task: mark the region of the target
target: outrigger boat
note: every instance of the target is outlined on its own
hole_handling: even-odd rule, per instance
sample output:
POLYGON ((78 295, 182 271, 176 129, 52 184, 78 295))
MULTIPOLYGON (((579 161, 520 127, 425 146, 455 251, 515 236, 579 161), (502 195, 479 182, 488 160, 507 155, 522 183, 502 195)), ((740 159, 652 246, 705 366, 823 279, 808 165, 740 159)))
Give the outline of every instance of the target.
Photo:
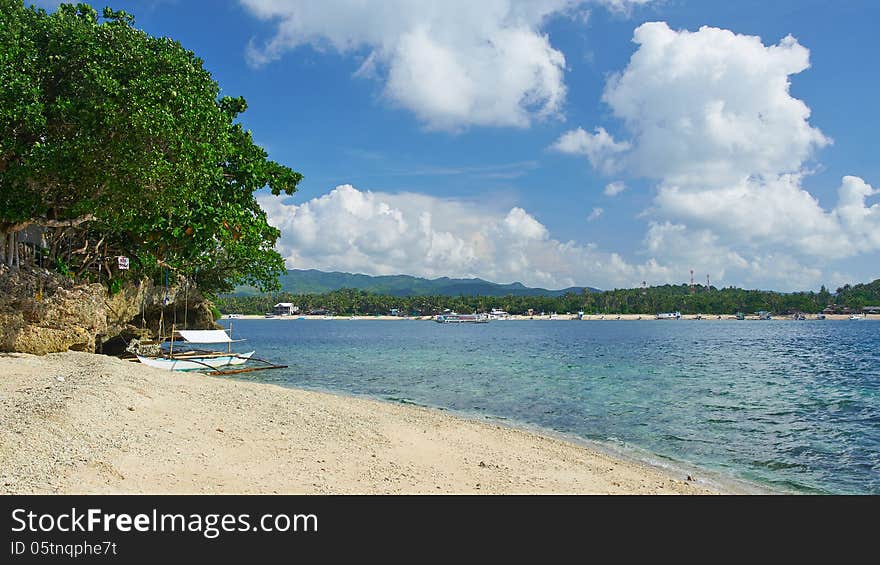
POLYGON ((255 351, 244 353, 236 353, 231 350, 232 343, 246 341, 242 339, 233 340, 227 332, 231 332, 231 324, 229 330, 179 330, 175 332, 172 327, 172 336, 167 354, 163 351, 162 355, 150 356, 136 354, 138 361, 146 365, 157 368, 174 371, 202 371, 207 370, 209 375, 234 374, 269 369, 286 368, 286 365, 276 365, 267 361, 253 357, 255 351), (187 344, 227 344, 227 352, 198 349, 186 349, 178 352, 174 352, 174 342, 176 337, 181 337, 187 344), (232 369, 225 368, 243 365, 249 361, 255 361, 265 364, 262 366, 232 369))

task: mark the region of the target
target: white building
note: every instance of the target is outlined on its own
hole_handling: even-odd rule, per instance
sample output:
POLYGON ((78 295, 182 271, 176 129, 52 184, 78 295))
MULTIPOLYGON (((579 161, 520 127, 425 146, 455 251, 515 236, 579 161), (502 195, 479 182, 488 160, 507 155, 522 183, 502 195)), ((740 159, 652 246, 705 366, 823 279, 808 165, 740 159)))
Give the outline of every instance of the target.
POLYGON ((273 310, 273 314, 279 316, 286 316, 293 315, 299 312, 299 307, 294 305, 291 303, 279 303, 274 306, 273 310))

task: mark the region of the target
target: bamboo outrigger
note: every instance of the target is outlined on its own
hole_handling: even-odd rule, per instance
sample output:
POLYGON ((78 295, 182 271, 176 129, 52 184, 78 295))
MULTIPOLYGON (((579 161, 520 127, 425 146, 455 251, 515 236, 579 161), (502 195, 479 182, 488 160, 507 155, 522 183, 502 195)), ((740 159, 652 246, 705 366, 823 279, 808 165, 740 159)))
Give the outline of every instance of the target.
POLYGON ((169 345, 168 355, 149 356, 137 354, 137 360, 146 365, 158 368, 175 371, 195 371, 208 370, 207 375, 217 375, 238 374, 262 370, 287 368, 287 365, 278 365, 263 359, 253 357, 254 351, 240 354, 232 352, 231 347, 232 343, 245 340, 233 340, 227 332, 231 332, 231 327, 227 330, 183 330, 175 331, 173 325, 169 345), (227 343, 227 352, 197 349, 190 349, 174 354, 174 341, 178 336, 188 343, 227 343), (247 367, 228 370, 224 370, 224 367, 243 365, 249 361, 263 363, 263 366, 247 367))

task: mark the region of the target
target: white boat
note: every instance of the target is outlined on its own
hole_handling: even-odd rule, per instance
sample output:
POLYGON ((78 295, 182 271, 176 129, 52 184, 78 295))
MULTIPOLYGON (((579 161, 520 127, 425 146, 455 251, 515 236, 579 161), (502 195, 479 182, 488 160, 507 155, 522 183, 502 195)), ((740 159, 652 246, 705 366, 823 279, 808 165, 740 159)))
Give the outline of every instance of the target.
POLYGON ((227 344, 227 352, 215 351, 186 349, 175 352, 172 342, 168 352, 157 356, 147 356, 136 354, 138 361, 152 367, 174 371, 214 370, 229 366, 240 365, 244 364, 254 355, 255 351, 239 354, 231 351, 231 344, 242 340, 232 340, 226 330, 180 330, 175 333, 188 344, 227 344))
POLYGON ((655 318, 659 320, 670 319, 674 319, 676 320, 681 319, 681 312, 668 312, 666 313, 658 313, 655 318))
POLYGON ((214 357, 205 355, 189 357, 184 356, 180 357, 156 357, 150 358, 137 355, 138 360, 142 363, 149 366, 162 369, 174 371, 187 371, 211 369, 217 369, 228 366, 241 365, 248 361, 255 351, 241 354, 222 355, 214 357))
POLYGON ((860 316, 856 314, 853 314, 849 316, 849 320, 865 320, 866 318, 864 315, 860 316))
POLYGON ((436 316, 435 321, 439 323, 488 323, 489 319, 486 315, 478 314, 458 314, 453 312, 448 314, 443 314, 436 316))
POLYGON ((493 319, 498 319, 503 320, 510 319, 510 314, 502 309, 493 308, 489 313, 489 318, 495 320, 493 319))

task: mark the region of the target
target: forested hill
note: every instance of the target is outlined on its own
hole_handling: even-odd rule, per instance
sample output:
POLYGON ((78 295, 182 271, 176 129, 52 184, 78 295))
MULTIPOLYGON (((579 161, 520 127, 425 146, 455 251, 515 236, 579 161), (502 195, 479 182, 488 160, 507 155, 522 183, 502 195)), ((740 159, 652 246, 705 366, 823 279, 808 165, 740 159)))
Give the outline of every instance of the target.
MULTIPOLYGON (((585 287, 571 287, 559 290, 551 290, 527 287, 520 283, 500 284, 489 282, 478 278, 468 279, 457 279, 445 277, 434 279, 428 279, 406 275, 374 276, 337 272, 325 272, 311 269, 309 270, 289 270, 280 277, 281 291, 292 294, 322 294, 345 288, 367 291, 372 293, 390 296, 548 296, 554 297, 572 293, 579 294, 584 291, 585 287)), ((256 289, 244 286, 236 289, 235 295, 257 295, 256 289)), ((597 289, 586 287, 587 291, 597 291, 597 289)))
POLYGON ((697 286, 692 290, 687 284, 588 292, 569 292, 559 296, 535 295, 510 295, 498 296, 458 294, 454 295, 415 295, 403 296, 349 288, 323 292, 284 292, 264 295, 219 297, 217 305, 223 313, 258 314, 269 311, 276 302, 293 302, 304 312, 318 310, 344 314, 385 314, 392 310, 415 315, 435 314, 447 309, 463 312, 484 311, 497 307, 514 314, 524 314, 530 309, 536 312, 572 312, 634 314, 649 314, 679 311, 685 314, 731 314, 735 312, 753 313, 763 310, 778 314, 797 312, 816 313, 829 308, 834 312, 860 311, 865 306, 880 306, 880 278, 870 283, 844 286, 832 293, 823 286, 820 291, 785 293, 763 290, 749 290, 731 287, 723 288, 697 286))

